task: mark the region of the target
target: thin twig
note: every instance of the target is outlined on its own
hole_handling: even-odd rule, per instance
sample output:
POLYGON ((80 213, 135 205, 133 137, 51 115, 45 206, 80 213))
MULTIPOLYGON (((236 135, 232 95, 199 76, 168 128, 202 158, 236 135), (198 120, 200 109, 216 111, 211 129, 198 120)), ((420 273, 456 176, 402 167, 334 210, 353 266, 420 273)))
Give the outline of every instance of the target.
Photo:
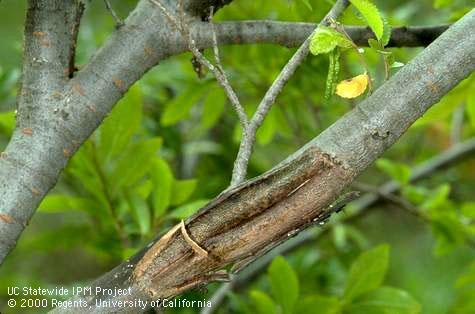
POLYGON ((118 28, 124 25, 124 23, 116 13, 109 2, 109 0, 104 0, 105 5, 107 10, 109 11, 116 23, 116 25, 118 28))
POLYGON ((239 152, 234 165, 232 182, 238 183, 244 180, 247 172, 247 167, 255 140, 257 129, 261 126, 271 107, 274 103, 286 84, 290 79, 309 53, 309 48, 311 40, 318 26, 323 25, 327 25, 332 20, 336 20, 350 3, 346 0, 338 0, 329 12, 312 33, 304 42, 295 53, 281 71, 268 90, 258 106, 250 122, 249 128, 243 134, 239 152))
POLYGON ((164 5, 158 0, 149 0, 153 3, 159 7, 159 8, 172 25, 178 30, 185 39, 187 41, 188 47, 191 52, 198 61, 212 72, 216 78, 218 82, 224 89, 228 98, 233 106, 238 116, 243 129, 247 127, 248 121, 245 111, 239 100, 237 95, 229 82, 221 65, 218 52, 216 35, 213 26, 213 35, 215 58, 217 61, 217 66, 213 65, 198 49, 187 24, 185 14, 182 8, 182 1, 178 2, 180 14, 180 21, 174 17, 164 5))

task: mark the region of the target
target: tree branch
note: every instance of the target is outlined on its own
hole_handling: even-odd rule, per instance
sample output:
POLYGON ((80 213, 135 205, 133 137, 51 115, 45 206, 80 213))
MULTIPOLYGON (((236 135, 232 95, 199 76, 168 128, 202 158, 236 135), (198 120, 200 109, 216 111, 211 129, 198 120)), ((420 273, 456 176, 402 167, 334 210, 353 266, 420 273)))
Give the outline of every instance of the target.
MULTIPOLYGON (((267 266, 276 256, 288 253, 301 246, 312 241, 319 239, 329 228, 322 230, 313 228, 303 232, 294 238, 270 251, 240 273, 233 277, 231 281, 223 284, 214 292, 209 300, 213 306, 203 308, 200 314, 213 314, 223 302, 229 292, 243 285, 248 282, 266 268, 267 266)), ((475 138, 472 138, 456 145, 411 169, 411 175, 409 182, 413 183, 429 176, 435 172, 442 169, 458 163, 475 154, 475 138)), ((342 220, 347 222, 361 216, 367 209, 382 199, 382 195, 394 194, 400 189, 400 185, 395 181, 391 180, 384 184, 375 192, 367 193, 352 203, 353 211, 343 216, 337 216, 342 220)))
MULTIPOLYGON (((247 168, 252 152, 256 137, 257 130, 261 126, 271 107, 274 104, 277 97, 282 91, 284 87, 293 75, 296 70, 308 55, 310 43, 314 30, 301 45, 281 71, 267 91, 265 95, 259 104, 247 128, 243 130, 239 151, 236 159, 234 165, 232 176, 231 186, 235 186, 245 180, 247 172, 247 168)), ((337 19, 349 5, 349 0, 338 0, 317 27, 321 25, 328 25, 330 21, 337 19)))
MULTIPOLYGON (((299 47, 318 25, 311 23, 268 21, 233 21, 217 23, 215 25, 218 40, 221 45, 228 44, 233 44, 237 45, 263 43, 277 44, 287 47, 299 47)), ((414 47, 427 46, 444 32, 450 25, 437 25, 435 26, 411 26, 393 27, 391 37, 388 47, 414 47)), ((374 34, 368 27, 352 26, 345 26, 344 29, 356 44, 361 47, 368 46, 368 39, 374 38, 374 34)), ((194 25, 195 32, 193 36, 199 48, 207 48, 212 46, 212 41, 209 23, 199 22, 194 25)))
POLYGON ((79 24, 84 6, 79 0, 29 0, 25 26, 25 43, 23 61, 22 86, 19 92, 17 122, 16 129, 5 152, 0 154, 0 215, 5 219, 0 219, 0 264, 15 245, 20 234, 27 224, 39 202, 56 181, 62 168, 66 165, 68 148, 73 144, 69 141, 68 145, 56 145, 59 138, 62 142, 68 142, 69 136, 57 125, 50 122, 54 119, 63 114, 56 98, 63 88, 74 67, 74 54, 79 24))
MULTIPOLYGON (((160 242, 152 243, 141 252, 100 279, 92 286, 131 288, 131 294, 114 298, 95 296, 77 297, 94 307, 96 301, 151 299, 172 297, 213 280, 215 272, 230 264, 239 265, 251 261, 257 256, 327 215, 331 204, 350 183, 402 135, 409 126, 445 94, 475 69, 475 41, 471 31, 475 26, 475 10, 472 10, 368 98, 361 103, 300 150, 272 170, 223 194, 186 221, 186 227, 189 237, 208 253, 207 257, 196 254, 184 238, 177 233, 164 247, 160 242)), ((119 311, 126 309, 113 309, 119 311)))

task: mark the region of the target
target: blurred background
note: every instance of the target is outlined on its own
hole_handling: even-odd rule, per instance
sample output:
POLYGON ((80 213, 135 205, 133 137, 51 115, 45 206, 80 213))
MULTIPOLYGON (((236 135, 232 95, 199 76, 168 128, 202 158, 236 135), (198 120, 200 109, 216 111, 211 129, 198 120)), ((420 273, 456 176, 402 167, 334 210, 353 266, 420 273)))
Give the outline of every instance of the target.
MULTIPOLYGON (((283 253, 284 257, 271 257, 272 262, 241 281, 216 310, 220 313, 340 313, 344 303, 344 313, 475 313, 475 152, 443 169, 433 169, 425 179, 409 182, 415 168, 448 150, 475 137, 475 78, 472 74, 415 124, 377 163, 358 178, 355 189, 371 193, 390 180, 398 182, 402 190, 363 209, 357 204, 351 205, 328 224, 308 232, 309 239, 283 253), (372 283, 348 301, 349 288, 356 279, 372 283), (383 300, 387 297, 401 306, 393 308, 374 306, 364 300, 383 300), (378 280, 360 278, 366 269, 380 269, 378 280)), ((103 124, 72 159, 57 186, 43 202, 15 249, 0 269, 0 313, 43 313, 45 309, 11 310, 6 305, 8 286, 48 287, 85 285, 133 254, 156 235, 188 216, 228 186, 240 138, 238 120, 224 94, 210 74, 199 80, 193 69, 188 53, 162 62, 131 88, 103 124)), ((249 167, 249 178, 258 175, 284 159, 355 106, 364 96, 351 101, 335 97, 325 101, 324 94, 329 58, 310 56, 299 69, 276 102, 257 135, 257 143, 249 167)), ((222 62, 247 111, 251 114, 266 90, 294 50, 274 45, 248 45, 221 47, 222 62)), ((26 1, 4 0, 0 4, 0 151, 5 147, 14 127, 15 99, 20 79, 23 29, 26 1)), ((251 1, 237 0, 217 13, 216 20, 266 19, 292 21, 318 22, 333 4, 328 0, 295 0, 251 1)), ((455 21, 471 9, 468 1, 450 0, 386 1, 374 0, 392 26, 441 24, 455 21)), ((79 36, 77 63, 79 70, 114 30, 115 23, 101 0, 88 1, 79 36)), ((364 54, 377 88, 384 82, 384 69, 379 53, 366 48, 364 54)), ((342 54, 340 79, 349 78, 364 72, 354 51, 342 54)), ((389 48, 396 61, 405 64, 420 52, 422 48, 389 48)), ((208 300, 220 284, 212 284, 208 288, 187 293, 186 299, 208 300)), ((119 16, 126 17, 137 1, 111 0, 119 16)), ((342 24, 363 25, 355 10, 348 9, 341 19, 342 24)), ((198 313, 199 308, 166 310, 171 313, 198 313)))

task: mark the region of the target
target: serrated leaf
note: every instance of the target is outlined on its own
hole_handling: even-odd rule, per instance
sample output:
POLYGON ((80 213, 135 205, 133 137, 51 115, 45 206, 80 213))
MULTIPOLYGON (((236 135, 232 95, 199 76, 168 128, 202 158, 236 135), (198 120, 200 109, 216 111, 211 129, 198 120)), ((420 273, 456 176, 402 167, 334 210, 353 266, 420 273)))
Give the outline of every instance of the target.
POLYGON ((196 187, 197 181, 196 179, 188 179, 186 180, 175 180, 173 184, 172 189, 171 195, 170 204, 175 206, 183 203, 187 201, 194 191, 196 187))
POLYGON ((375 5, 368 0, 350 0, 351 4, 353 4, 361 14, 375 35, 378 40, 381 41, 383 37, 384 27, 384 23, 381 15, 379 11, 375 5))
POLYGON ((172 171, 166 161, 162 159, 154 159, 150 173, 153 184, 153 190, 152 199, 154 214, 154 218, 157 218, 163 215, 170 204, 171 197, 174 178, 172 171))
POLYGON ((389 245, 381 245, 377 247, 361 254, 352 264, 344 293, 344 299, 347 301, 351 301, 359 296, 375 289, 381 285, 384 279, 389 263, 389 245))
POLYGON ((336 47, 347 48, 352 48, 352 43, 345 36, 334 29, 329 27, 324 26, 320 26, 315 32, 312 37, 310 45, 310 52, 314 55, 322 54, 332 52, 336 47))
POLYGON ((381 39, 380 40, 381 43, 383 47, 387 46, 388 42, 389 43, 391 36, 392 29, 391 26, 388 21, 384 16, 382 16, 383 24, 383 34, 381 39))
POLYGON ((257 313, 260 314, 275 314, 277 313, 276 308, 273 301, 268 295, 263 292, 256 290, 254 290, 250 292, 250 296, 252 300, 257 313))
POLYGON ((277 256, 272 262, 268 270, 269 278, 271 286, 271 290, 275 300, 281 305, 284 314, 292 314, 299 295, 299 285, 296 273, 283 257, 277 256))
POLYGON ((339 97, 350 99, 355 98, 359 96, 364 93, 368 86, 369 78, 367 74, 365 73, 352 78, 340 82, 336 87, 336 93, 339 97))
POLYGON ((209 201, 210 200, 197 200, 195 201, 179 207, 175 209, 170 213, 169 217, 172 218, 179 219, 179 220, 187 218, 193 214, 202 207, 206 205, 209 201))
POLYGON ((378 313, 391 314, 417 314, 421 312, 421 305, 406 291, 390 287, 381 287, 362 296, 345 308, 345 313, 352 314, 374 314, 378 313))

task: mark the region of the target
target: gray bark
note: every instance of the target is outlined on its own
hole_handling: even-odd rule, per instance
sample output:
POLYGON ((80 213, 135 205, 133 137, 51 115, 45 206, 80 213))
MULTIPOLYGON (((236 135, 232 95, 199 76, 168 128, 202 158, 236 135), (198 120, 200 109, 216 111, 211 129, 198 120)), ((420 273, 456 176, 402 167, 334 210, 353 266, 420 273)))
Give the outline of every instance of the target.
MULTIPOLYGON (((81 299, 92 306, 91 312, 107 313, 110 309, 94 307, 98 300, 106 301, 119 300, 128 301, 138 298, 145 300, 174 297, 184 291, 207 283, 217 278, 217 271, 230 264, 234 264, 234 269, 240 269, 256 258, 323 217, 331 211, 331 204, 346 187, 405 132, 409 126, 453 87, 474 71, 475 42, 472 30, 475 26, 475 10, 472 10, 374 93, 296 153, 284 161, 280 165, 259 177, 243 184, 219 197, 185 222, 190 236, 209 253, 208 257, 196 254, 180 234, 175 235, 166 244, 159 242, 152 243, 138 254, 95 282, 92 286, 131 288, 132 294, 118 298, 85 297, 81 299)), ((134 312, 135 309, 121 308, 122 312, 134 312)))

